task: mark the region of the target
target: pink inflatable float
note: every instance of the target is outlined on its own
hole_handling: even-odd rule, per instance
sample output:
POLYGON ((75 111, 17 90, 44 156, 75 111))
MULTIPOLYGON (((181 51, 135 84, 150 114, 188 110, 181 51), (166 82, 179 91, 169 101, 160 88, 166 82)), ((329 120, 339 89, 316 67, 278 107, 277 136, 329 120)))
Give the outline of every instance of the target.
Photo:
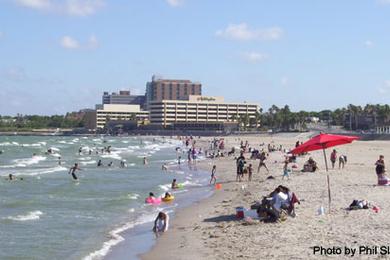
POLYGON ((161 203, 161 198, 159 198, 149 197, 145 199, 145 203, 150 204, 152 204, 157 205, 161 203))

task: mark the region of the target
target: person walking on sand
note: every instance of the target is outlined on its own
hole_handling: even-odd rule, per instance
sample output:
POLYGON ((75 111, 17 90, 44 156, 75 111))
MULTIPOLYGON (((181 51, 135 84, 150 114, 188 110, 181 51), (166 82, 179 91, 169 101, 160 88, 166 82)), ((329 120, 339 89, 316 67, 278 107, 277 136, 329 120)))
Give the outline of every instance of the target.
POLYGON ((260 172, 260 168, 263 166, 265 167, 268 173, 269 173, 269 169, 267 167, 265 163, 265 161, 267 158, 265 153, 264 151, 260 154, 259 158, 260 160, 257 172, 258 173, 260 172))
POLYGON ((287 158, 284 162, 283 171, 282 181, 283 179, 284 181, 284 177, 287 177, 288 181, 290 178, 288 166, 288 164, 289 162, 287 158))
POLYGON ((251 181, 252 180, 252 176, 253 170, 252 164, 249 164, 248 169, 247 167, 248 175, 248 181, 251 181))
POLYGON ((162 233, 168 231, 169 222, 169 218, 168 214, 164 213, 165 212, 160 211, 154 222, 153 231, 154 233, 155 231, 156 236, 158 236, 162 233))
POLYGON ((75 163, 73 167, 71 167, 68 173, 69 174, 71 174, 74 180, 78 180, 77 176, 75 174, 76 170, 81 170, 78 165, 78 163, 75 163))
POLYGON ((339 169, 343 169, 345 165, 345 162, 344 155, 340 155, 339 158, 339 169))
POLYGON ((375 168, 378 179, 378 180, 382 178, 385 174, 385 167, 384 156, 382 155, 380 155, 378 160, 377 160, 375 164, 376 166, 376 168, 375 168))
POLYGON ((214 165, 212 169, 211 175, 210 184, 214 181, 213 185, 214 184, 215 184, 217 180, 215 175, 216 173, 216 165, 214 165))
POLYGON ((334 169, 335 164, 337 156, 337 153, 335 149, 333 149, 333 151, 330 156, 330 158, 332 165, 332 169, 334 169))

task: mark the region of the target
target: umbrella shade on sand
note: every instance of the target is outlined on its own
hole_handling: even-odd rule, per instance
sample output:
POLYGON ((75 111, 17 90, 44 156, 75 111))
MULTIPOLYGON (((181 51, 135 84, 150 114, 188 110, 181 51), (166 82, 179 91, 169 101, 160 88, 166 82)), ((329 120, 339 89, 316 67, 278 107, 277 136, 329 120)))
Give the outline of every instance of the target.
MULTIPOLYGON (((328 171, 327 159, 326 156, 325 149, 336 146, 350 143, 355 140, 359 139, 359 137, 354 136, 332 135, 333 134, 320 133, 320 134, 312 138, 301 145, 297 147, 290 152, 293 154, 300 154, 311 151, 323 149, 323 153, 326 167, 326 171, 328 171)), ((330 213, 331 197, 330 184, 329 175, 327 175, 328 194, 329 204, 329 211, 330 213)))

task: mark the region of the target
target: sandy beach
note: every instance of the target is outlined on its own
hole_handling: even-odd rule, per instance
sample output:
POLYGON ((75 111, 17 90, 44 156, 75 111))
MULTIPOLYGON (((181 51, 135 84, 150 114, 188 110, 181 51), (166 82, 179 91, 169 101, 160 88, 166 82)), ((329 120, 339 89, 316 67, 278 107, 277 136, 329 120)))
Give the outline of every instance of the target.
MULTIPOLYGON (((157 243, 151 251, 140 257, 145 260, 162 259, 294 259, 322 258, 326 255, 336 258, 350 258, 352 253, 357 259, 388 257, 390 253, 380 246, 390 245, 390 233, 386 231, 390 226, 390 220, 386 213, 390 211, 390 188, 376 185, 377 181, 374 164, 380 154, 385 155, 385 162, 390 150, 388 141, 356 141, 351 144, 335 147, 339 154, 347 154, 348 161, 344 169, 330 169, 328 173, 330 177, 332 199, 330 212, 328 212, 328 198, 325 166, 322 151, 315 151, 296 159, 300 170, 310 155, 318 163, 320 170, 314 173, 293 172, 289 180, 282 180, 283 152, 272 152, 266 162, 270 173, 263 168, 257 173, 258 160, 247 160, 247 164, 251 163, 255 169, 252 181, 235 182, 236 170, 234 157, 209 159, 197 165, 210 172, 213 164, 217 165, 218 182, 222 183, 222 190, 216 190, 213 196, 176 213, 171 223, 170 230, 157 239, 157 243), (301 204, 296 206, 296 218, 288 217, 286 221, 278 223, 264 223, 256 220, 248 225, 247 221, 235 219, 235 207, 242 206, 246 208, 272 191, 281 184, 289 188, 301 199, 301 204), (365 199, 379 206, 380 210, 377 214, 372 209, 348 211, 346 209, 354 199, 365 199), (325 206, 326 215, 317 215, 320 206, 325 206), (314 247, 322 247, 329 250, 314 252, 314 247), (266 180, 268 175, 272 175, 276 179, 266 180), (339 251, 333 248, 341 247, 339 251), (364 248, 371 247, 371 251, 364 248)), ((292 148, 297 140, 305 141, 310 137, 310 133, 303 134, 283 134, 271 136, 235 136, 225 137, 227 151, 233 146, 239 146, 241 140, 248 140, 250 146, 258 149, 269 143, 286 148, 292 148)), ((203 138, 203 144, 207 145, 209 139, 203 138)), ((328 160, 332 149, 327 149, 328 160)))

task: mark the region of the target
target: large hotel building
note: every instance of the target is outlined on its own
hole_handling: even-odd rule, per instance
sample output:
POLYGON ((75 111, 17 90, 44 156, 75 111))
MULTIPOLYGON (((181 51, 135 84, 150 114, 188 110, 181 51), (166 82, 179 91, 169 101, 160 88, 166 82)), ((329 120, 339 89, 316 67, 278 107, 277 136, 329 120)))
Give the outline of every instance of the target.
POLYGON ((171 100, 187 100, 190 95, 202 95, 202 86, 200 83, 192 82, 189 80, 177 80, 163 79, 159 79, 155 76, 153 76, 152 81, 147 83, 146 88, 146 107, 149 108, 150 103, 154 101, 171 100))
POLYGON ((102 129, 106 127, 108 123, 116 123, 121 124, 125 121, 135 121, 139 124, 150 124, 158 128, 190 128, 209 129, 225 125, 237 124, 239 118, 245 116, 250 120, 255 118, 259 110, 259 105, 254 103, 225 102, 223 97, 210 97, 202 96, 202 85, 188 80, 178 80, 160 79, 153 75, 152 81, 147 83, 146 88, 146 94, 143 96, 131 96, 129 91, 120 91, 119 94, 115 93, 109 94, 105 92, 102 98, 102 105, 97 105, 96 114, 96 127, 102 129))
POLYGON ((161 125, 165 127, 177 123, 185 122, 188 123, 203 123, 226 122, 234 122, 241 116, 247 115, 250 118, 255 118, 256 114, 259 110, 259 105, 252 103, 229 103, 225 102, 223 97, 208 97, 197 95, 191 95, 185 100, 164 100, 151 102, 149 106, 150 116, 150 123, 152 124, 161 125))

